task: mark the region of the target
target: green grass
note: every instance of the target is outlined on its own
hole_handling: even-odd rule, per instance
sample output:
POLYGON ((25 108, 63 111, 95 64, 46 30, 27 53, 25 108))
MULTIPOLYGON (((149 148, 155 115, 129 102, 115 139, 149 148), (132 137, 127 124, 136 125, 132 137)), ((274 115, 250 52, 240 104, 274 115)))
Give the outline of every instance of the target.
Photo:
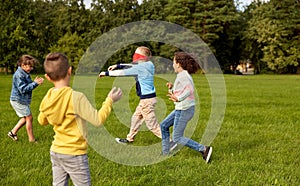
MULTIPOLYGON (((212 143, 214 150, 211 163, 207 164, 200 158, 199 154, 188 148, 183 148, 175 155, 165 160, 154 164, 139 166, 130 166, 117 163, 100 155, 90 146, 88 150, 89 162, 93 185, 299 185, 300 181, 299 161, 300 153, 299 147, 300 141, 300 76, 292 75, 273 75, 239 76, 225 75, 227 101, 225 118, 218 135, 212 143)), ((31 145, 28 141, 25 127, 18 132, 19 141, 14 142, 7 136, 7 132, 14 126, 18 119, 9 102, 11 86, 11 76, 0 76, 0 132, 1 136, 0 153, 0 185, 51 185, 52 181, 51 165, 49 151, 54 134, 51 126, 42 127, 38 124, 37 119, 39 103, 51 85, 48 81, 33 91, 33 100, 31 106, 34 119, 33 123, 35 136, 40 143, 31 145)), ((200 141, 210 114, 210 103, 211 99, 209 87, 204 75, 196 75, 194 79, 199 95, 201 112, 198 124, 192 138, 200 141)), ((159 99, 159 103, 164 102, 163 109, 157 111, 160 122, 173 108, 173 104, 167 101, 165 94, 165 80, 157 78, 155 82, 159 99)), ((115 137, 125 137, 129 129, 119 121, 113 112, 105 124, 106 129, 115 137)), ((97 81, 95 91, 96 107, 99 108, 114 81, 114 78, 105 78, 97 81)), ((159 143, 158 139, 143 127, 141 132, 137 135, 134 146, 142 146, 159 143)), ((129 107, 132 112, 138 101, 131 88, 129 99, 129 107)), ((157 153, 150 158, 161 158, 157 153)), ((121 149, 126 147, 115 145, 121 149)), ((130 114, 124 121, 130 119, 130 114)), ((112 140, 107 139, 107 143, 112 140)), ((150 157, 145 154, 146 158, 150 157)))

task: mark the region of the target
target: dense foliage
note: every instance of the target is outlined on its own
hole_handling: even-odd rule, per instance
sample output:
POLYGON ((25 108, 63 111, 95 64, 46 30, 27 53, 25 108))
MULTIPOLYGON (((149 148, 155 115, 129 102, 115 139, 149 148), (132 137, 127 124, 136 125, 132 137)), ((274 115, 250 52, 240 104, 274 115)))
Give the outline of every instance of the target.
MULTIPOLYGON (((69 57, 73 67, 76 68, 81 57, 88 48, 98 37, 116 27, 132 22, 144 20, 157 20, 170 22, 178 24, 196 33, 210 48, 218 60, 222 69, 226 71, 235 67, 242 61, 251 61, 257 73, 272 71, 278 73, 295 73, 300 61, 300 2, 293 0, 273 0, 263 3, 256 1, 242 11, 238 9, 234 0, 180 0, 176 1, 170 0, 144 0, 141 4, 136 0, 93 0, 90 9, 86 8, 83 0, 1 0, 0 13, 0 41, 0 66, 7 70, 14 71, 18 57, 25 53, 31 54, 42 62, 45 55, 51 51, 60 51, 66 53, 69 57)), ((152 50, 154 55, 169 58, 173 55, 173 51, 178 50, 173 46, 169 46, 163 43, 149 41, 140 44, 149 46, 152 50)), ((113 64, 117 61, 130 62, 129 54, 134 47, 130 46, 121 49, 108 61, 113 64)))

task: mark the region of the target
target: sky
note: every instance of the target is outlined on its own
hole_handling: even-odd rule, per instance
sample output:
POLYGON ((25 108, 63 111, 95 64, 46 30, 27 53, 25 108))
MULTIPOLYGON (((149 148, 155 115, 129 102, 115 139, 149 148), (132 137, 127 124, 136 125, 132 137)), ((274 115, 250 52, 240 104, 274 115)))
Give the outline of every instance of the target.
MULTIPOLYGON (((245 6, 250 4, 253 0, 238 0, 241 2, 241 6, 245 6)), ((87 8, 91 7, 90 6, 90 4, 92 0, 84 0, 86 7, 87 8)), ((142 0, 137 0, 140 2, 142 2, 142 0)))

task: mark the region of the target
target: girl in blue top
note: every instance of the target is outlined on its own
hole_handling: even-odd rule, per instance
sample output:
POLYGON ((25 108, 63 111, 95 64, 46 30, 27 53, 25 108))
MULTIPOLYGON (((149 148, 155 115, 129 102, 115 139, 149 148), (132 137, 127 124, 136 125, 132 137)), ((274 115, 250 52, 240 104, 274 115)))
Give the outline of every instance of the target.
POLYGON ((194 114, 195 107, 194 86, 193 80, 189 73, 195 73, 199 69, 199 65, 194 58, 187 53, 181 52, 176 52, 173 61, 173 67, 176 74, 177 72, 177 76, 174 85, 168 81, 167 86, 169 89, 169 99, 174 102, 175 108, 164 120, 161 124, 162 140, 162 154, 167 156, 170 152, 170 148, 173 149, 175 145, 171 143, 179 144, 193 149, 201 153, 204 160, 207 162, 209 161, 212 151, 212 147, 202 145, 195 141, 191 139, 184 137, 184 131, 188 123, 192 118, 194 114), (173 132, 172 136, 173 142, 170 142, 170 127, 173 126, 173 132))
POLYGON ((11 94, 10 98, 10 102, 16 113, 20 118, 20 119, 13 129, 7 135, 15 141, 18 140, 17 135, 18 130, 26 124, 26 128, 28 136, 30 142, 35 142, 35 138, 33 134, 32 121, 32 116, 30 106, 32 96, 32 92, 38 85, 42 84, 44 79, 40 77, 36 77, 34 81, 31 80, 30 73, 37 61, 36 59, 29 55, 22 55, 18 61, 18 70, 14 73, 13 77, 11 94))

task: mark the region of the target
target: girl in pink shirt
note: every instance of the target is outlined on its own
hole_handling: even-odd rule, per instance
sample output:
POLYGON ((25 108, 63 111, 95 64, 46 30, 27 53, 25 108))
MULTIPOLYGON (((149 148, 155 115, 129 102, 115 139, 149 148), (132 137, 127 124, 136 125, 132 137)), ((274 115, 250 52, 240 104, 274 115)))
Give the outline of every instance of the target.
POLYGON ((195 141, 191 139, 184 137, 184 131, 188 122, 191 120, 194 114, 195 107, 194 86, 193 80, 189 73, 195 73, 199 69, 199 65, 191 55, 187 53, 183 52, 176 52, 173 61, 173 67, 176 74, 177 72, 177 76, 174 85, 168 81, 167 86, 169 89, 169 99, 174 102, 175 108, 164 120, 161 124, 162 140, 162 154, 167 156, 170 152, 170 146, 172 148, 178 144, 191 148, 201 153, 204 160, 208 163, 212 152, 212 147, 202 145, 195 141), (174 126, 172 136, 173 141, 170 145, 170 130, 169 130, 171 126, 174 126))

